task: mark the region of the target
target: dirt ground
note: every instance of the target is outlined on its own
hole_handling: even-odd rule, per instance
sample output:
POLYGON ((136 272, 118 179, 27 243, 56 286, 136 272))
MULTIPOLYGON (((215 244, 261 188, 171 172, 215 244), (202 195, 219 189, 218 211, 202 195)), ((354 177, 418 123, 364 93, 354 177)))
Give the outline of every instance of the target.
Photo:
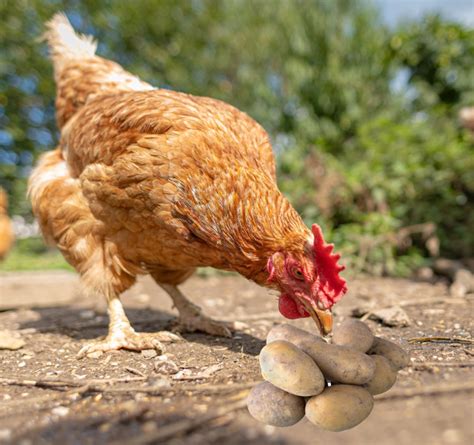
MULTIPOLYGON (((183 286, 184 293, 216 318, 239 321, 233 339, 215 338, 201 334, 183 334, 184 341, 167 345, 167 363, 153 351, 138 353, 121 351, 78 360, 75 355, 86 341, 106 334, 107 319, 104 314, 104 302, 80 296, 76 275, 63 272, 0 274, 0 329, 18 331, 25 343, 19 350, 0 350, 0 443, 29 444, 145 444, 149 443, 186 444, 309 444, 339 445, 474 444, 474 428, 472 324, 473 294, 462 299, 450 298, 443 283, 432 284, 399 279, 360 278, 350 282, 350 292, 336 309, 336 324, 361 308, 380 308, 400 304, 411 321, 408 327, 388 327, 370 319, 366 322, 379 335, 397 342, 410 352, 412 365, 400 372, 396 385, 377 400, 373 413, 358 427, 342 433, 324 432, 304 420, 289 429, 263 426, 251 418, 244 405, 244 398, 250 387, 259 380, 258 353, 271 326, 284 320, 278 315, 276 298, 268 292, 236 276, 194 277, 183 286), (446 337, 444 341, 419 343, 408 339, 433 336, 446 337)), ((170 328, 175 315, 168 297, 145 277, 122 298, 136 330, 152 331, 170 328)), ((313 330, 312 322, 299 320, 296 325, 313 330)))

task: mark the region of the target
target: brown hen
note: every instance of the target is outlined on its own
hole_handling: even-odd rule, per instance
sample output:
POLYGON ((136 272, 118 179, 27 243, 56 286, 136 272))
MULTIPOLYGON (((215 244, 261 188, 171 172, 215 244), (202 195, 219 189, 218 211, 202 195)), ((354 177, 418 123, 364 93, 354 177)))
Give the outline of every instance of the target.
POLYGON ((125 71, 118 65, 95 55, 96 44, 88 37, 76 35, 64 15, 58 14, 47 24, 47 38, 55 67, 57 120, 61 133, 60 147, 44 155, 30 178, 29 191, 35 213, 45 236, 55 243, 80 274, 86 290, 107 298, 110 323, 107 339, 85 345, 79 354, 123 348, 135 350, 160 347, 160 341, 172 341, 177 337, 167 332, 137 333, 131 327, 119 299, 120 294, 131 286, 139 274, 150 274, 170 296, 179 312, 179 320, 184 329, 229 336, 229 327, 204 316, 198 307, 187 300, 177 287, 200 265, 235 271, 260 284, 281 290, 280 311, 289 318, 312 316, 323 332, 331 329, 330 307, 346 292, 345 282, 339 275, 338 256, 331 253, 332 246, 325 243, 318 225, 310 231, 277 187, 273 154, 268 135, 263 128, 246 114, 221 101, 155 88, 125 71))
POLYGON ((6 192, 0 187, 0 260, 4 259, 10 250, 13 244, 14 240, 14 235, 12 225, 9 217, 7 212, 8 206, 8 200, 6 192))

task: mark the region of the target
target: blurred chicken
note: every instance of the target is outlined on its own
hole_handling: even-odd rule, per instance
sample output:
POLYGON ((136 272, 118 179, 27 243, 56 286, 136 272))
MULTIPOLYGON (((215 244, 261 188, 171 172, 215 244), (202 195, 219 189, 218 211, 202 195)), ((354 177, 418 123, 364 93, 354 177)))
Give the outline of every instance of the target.
POLYGON ((12 246, 14 241, 14 237, 12 225, 7 213, 8 205, 8 200, 6 192, 0 187, 0 261, 4 259, 10 250, 12 246))
POLYGON ((52 55, 57 86, 57 120, 61 133, 60 147, 44 155, 30 178, 29 191, 35 213, 45 236, 57 245, 65 257, 78 271, 87 290, 107 299, 110 321, 108 337, 88 344, 78 354, 124 348, 134 350, 160 347, 160 341, 172 341, 177 337, 167 332, 137 333, 132 329, 118 297, 134 283, 138 274, 150 274, 170 296, 179 313, 179 323, 189 331, 198 330, 217 335, 230 335, 228 326, 207 317, 181 293, 177 286, 188 278, 198 266, 207 266, 236 271, 259 284, 280 290, 279 309, 288 318, 312 316, 322 331, 330 332, 332 320, 330 308, 346 291, 345 281, 338 275, 341 270, 331 245, 326 245, 317 224, 310 231, 276 186, 274 158, 267 133, 246 114, 221 101, 154 88, 125 71, 118 65, 95 55, 96 45, 91 38, 76 35, 64 15, 58 14, 47 24, 46 38, 52 55))
POLYGON ((459 118, 462 126, 468 129, 472 132, 474 132, 474 107, 472 106, 470 107, 466 107, 462 108, 459 112, 459 118))

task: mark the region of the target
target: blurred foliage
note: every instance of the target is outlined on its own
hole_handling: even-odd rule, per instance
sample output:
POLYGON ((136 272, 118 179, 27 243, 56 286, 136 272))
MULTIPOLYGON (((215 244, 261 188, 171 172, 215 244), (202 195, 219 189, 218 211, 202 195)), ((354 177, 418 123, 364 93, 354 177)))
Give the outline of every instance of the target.
POLYGON ((448 112, 457 109, 457 105, 473 106, 474 100, 474 33, 472 29, 466 29, 457 24, 444 22, 437 16, 426 17, 423 22, 404 25, 393 36, 390 41, 392 53, 405 67, 409 69, 410 81, 414 88, 414 104, 419 108, 432 108, 447 105, 438 111, 448 112))
POLYGON ((474 187, 473 137, 458 126, 457 115, 460 106, 474 104, 474 31, 434 16, 388 30, 370 2, 351 0, 225 0, 167 0, 123 2, 112 1, 0 0, 0 13, 3 19, 0 37, 0 182, 11 194, 11 212, 27 216, 31 211, 24 197, 26 179, 34 159, 43 151, 53 147, 58 137, 54 121, 54 84, 45 46, 38 41, 44 22, 60 9, 66 12, 76 29, 99 39, 98 54, 112 59, 156 86, 220 98, 246 111, 270 132, 278 160, 280 185, 309 224, 318 220, 347 255, 353 269, 381 273, 405 273, 433 254, 423 233, 415 232, 401 242, 400 233, 408 226, 432 223, 436 225, 435 238, 439 239, 442 254, 456 257, 474 255, 473 206, 474 187))

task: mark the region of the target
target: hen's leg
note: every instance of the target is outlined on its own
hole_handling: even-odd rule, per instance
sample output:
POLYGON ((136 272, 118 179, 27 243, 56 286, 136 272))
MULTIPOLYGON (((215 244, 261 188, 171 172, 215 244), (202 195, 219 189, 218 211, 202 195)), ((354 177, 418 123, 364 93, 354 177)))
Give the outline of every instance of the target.
POLYGON ((155 349, 161 352, 165 350, 160 342, 170 342, 180 340, 180 337, 170 332, 164 331, 153 333, 137 333, 132 327, 125 313, 121 302, 118 297, 113 297, 108 302, 109 328, 107 337, 103 340, 96 340, 87 344, 79 351, 78 356, 82 357, 93 352, 99 351, 104 352, 121 349, 126 349, 135 351, 139 351, 147 349, 155 349))
POLYGON ((167 284, 160 284, 160 286, 169 294, 173 301, 173 303, 179 313, 179 320, 178 318, 179 327, 188 332, 201 331, 213 335, 227 337, 231 337, 231 325, 224 322, 214 320, 207 316, 202 314, 202 309, 187 299, 176 286, 167 284))
POLYGON ((34 212, 47 239, 54 240, 68 261, 80 274, 84 288, 88 293, 107 298, 110 321, 108 336, 103 340, 93 341, 83 347, 78 355, 82 356, 97 351, 107 351, 121 349, 140 350, 152 348, 162 349, 161 342, 179 340, 178 336, 169 332, 149 333, 136 333, 127 318, 119 299, 119 295, 132 286, 141 270, 121 256, 118 247, 112 240, 105 237, 102 231, 97 229, 103 225, 92 213, 89 203, 83 193, 81 182, 69 176, 68 169, 60 148, 45 154, 31 176, 29 183, 29 191, 34 212))

